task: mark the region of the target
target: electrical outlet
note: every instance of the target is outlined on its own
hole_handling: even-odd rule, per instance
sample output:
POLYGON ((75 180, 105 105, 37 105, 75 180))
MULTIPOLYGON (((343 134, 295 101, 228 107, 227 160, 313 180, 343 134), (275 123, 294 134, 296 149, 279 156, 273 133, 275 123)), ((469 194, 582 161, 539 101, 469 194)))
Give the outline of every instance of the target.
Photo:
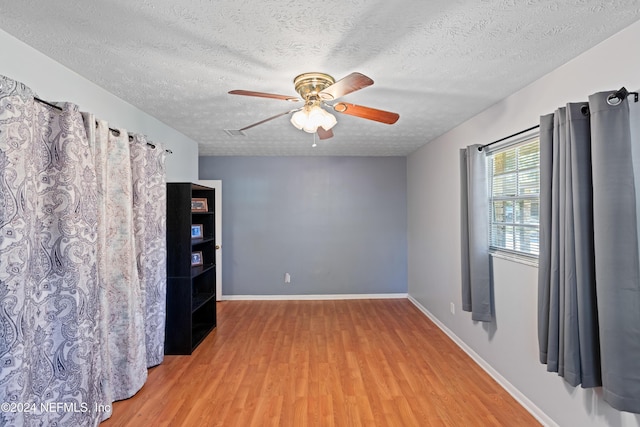
POLYGON ((291 282, 291 277, 289 273, 285 273, 284 278, 284 283, 286 284, 290 284, 291 282))
POLYGON ((455 314, 455 305, 452 301, 450 304, 450 308, 451 314, 455 314))

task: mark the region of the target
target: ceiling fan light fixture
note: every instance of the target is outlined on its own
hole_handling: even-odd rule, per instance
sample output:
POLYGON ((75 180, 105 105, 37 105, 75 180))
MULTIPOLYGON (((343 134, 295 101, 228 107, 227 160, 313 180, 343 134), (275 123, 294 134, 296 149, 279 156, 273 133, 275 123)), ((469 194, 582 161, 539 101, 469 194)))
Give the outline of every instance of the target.
POLYGON ((337 122, 336 118, 318 105, 315 105, 308 108, 307 107, 293 114, 290 120, 295 127, 308 133, 316 133, 319 126, 326 130, 331 129, 337 122))
POLYGON ((304 109, 296 112, 292 115, 290 120, 293 125, 298 129, 302 130, 307 120, 307 114, 305 110, 304 109))
POLYGON ((321 123, 321 127, 326 131, 330 130, 332 128, 337 124, 337 120, 335 116, 323 109, 319 109, 322 111, 323 117, 323 122, 321 123))

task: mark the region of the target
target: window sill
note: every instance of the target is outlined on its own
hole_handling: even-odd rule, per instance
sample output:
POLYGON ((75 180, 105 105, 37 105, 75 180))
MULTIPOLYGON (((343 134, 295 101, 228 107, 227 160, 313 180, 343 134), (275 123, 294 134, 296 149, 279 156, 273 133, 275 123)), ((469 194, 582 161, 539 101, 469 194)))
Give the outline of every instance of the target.
POLYGON ((533 257, 529 257, 512 253, 494 250, 490 250, 489 254, 493 257, 503 259, 514 262, 526 265, 533 267, 538 268, 538 259, 533 257))

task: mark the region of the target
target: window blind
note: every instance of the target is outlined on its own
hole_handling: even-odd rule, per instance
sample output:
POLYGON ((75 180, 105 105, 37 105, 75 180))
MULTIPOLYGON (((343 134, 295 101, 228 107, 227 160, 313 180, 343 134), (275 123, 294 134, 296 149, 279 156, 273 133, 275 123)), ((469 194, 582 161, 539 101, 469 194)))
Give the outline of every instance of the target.
POLYGON ((539 189, 540 185, 539 150, 539 138, 536 136, 527 140, 504 149, 499 149, 490 153, 487 158, 488 163, 489 185, 490 248, 494 250, 502 250, 532 256, 537 256, 539 252, 539 189))

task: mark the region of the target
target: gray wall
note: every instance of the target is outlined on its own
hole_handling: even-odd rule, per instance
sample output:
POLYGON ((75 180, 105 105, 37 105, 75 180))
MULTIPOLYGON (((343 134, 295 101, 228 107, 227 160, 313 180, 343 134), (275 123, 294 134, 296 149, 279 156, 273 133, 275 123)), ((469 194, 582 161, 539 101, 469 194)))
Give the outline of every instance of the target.
POLYGON ((406 157, 201 157, 199 163, 200 179, 221 179, 223 189, 223 295, 288 295, 407 293, 406 194, 406 157), (284 285, 284 272, 291 273, 291 285, 284 285))
POLYGON ((195 181, 198 177, 197 165, 198 146, 195 141, 107 91, 0 29, 0 74, 27 85, 43 99, 50 101, 65 101, 77 104, 81 110, 93 113, 99 118, 108 121, 111 127, 123 128, 129 131, 146 135, 153 141, 162 143, 174 152, 166 159, 166 174, 168 182, 195 181))
POLYGON ((494 291, 496 320, 488 325, 473 322, 469 313, 461 312, 459 160, 458 149, 473 143, 487 143, 536 124, 540 115, 549 113, 565 103, 583 100, 591 93, 625 87, 631 90, 640 88, 640 55, 629 55, 637 50, 637 42, 640 38, 640 21, 616 35, 411 154, 408 159, 408 259, 409 295, 413 298, 481 358, 546 416, 560 426, 640 426, 640 415, 618 412, 601 399, 601 390, 570 387, 554 373, 547 373, 545 366, 538 362, 537 327, 537 268, 507 260, 494 258, 494 291), (454 303, 457 309, 454 315, 450 311, 450 303, 454 303))

